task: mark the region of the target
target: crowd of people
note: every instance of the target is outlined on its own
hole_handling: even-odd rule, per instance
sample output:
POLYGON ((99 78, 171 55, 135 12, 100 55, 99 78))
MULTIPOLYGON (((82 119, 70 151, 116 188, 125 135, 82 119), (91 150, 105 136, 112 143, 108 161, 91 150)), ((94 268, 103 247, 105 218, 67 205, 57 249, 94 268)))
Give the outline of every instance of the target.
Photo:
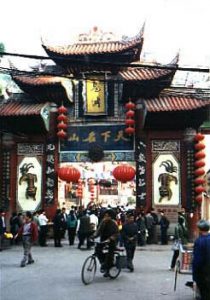
MULTIPOLYGON (((116 245, 125 247, 127 255, 127 266, 132 271, 134 270, 133 259, 136 246, 144 246, 148 244, 157 244, 159 241, 157 226, 160 226, 160 242, 162 245, 167 244, 168 240, 167 231, 169 226, 169 222, 163 211, 158 215, 153 209, 145 214, 143 210, 139 212, 131 209, 127 210, 123 207, 111 208, 96 207, 95 205, 86 209, 79 207, 72 206, 67 214, 65 207, 57 209, 54 216, 50 221, 47 217, 43 209, 32 213, 27 211, 25 214, 13 212, 9 222, 9 229, 12 234, 11 244, 17 244, 22 240, 24 249, 24 256, 21 262, 21 267, 26 266, 27 257, 30 264, 33 260, 31 254, 31 247, 34 242, 42 247, 48 247, 48 237, 49 228, 53 233, 54 247, 62 247, 62 241, 66 238, 70 246, 74 245, 77 239, 77 249, 91 249, 93 245, 93 237, 99 236, 103 242, 109 234, 113 233, 115 238, 108 237, 110 243, 109 247, 111 253, 116 245), (111 212, 111 216, 112 222, 104 222, 106 212, 111 212), (110 233, 110 227, 118 230, 110 233), (37 231, 33 227, 37 227, 37 231), (33 237, 31 231, 31 230, 33 230, 33 237), (31 228, 31 223, 33 228, 31 228)), ((0 228, 0 250, 2 250, 2 243, 6 229, 5 212, 1 209, 0 228)), ((99 261, 100 259, 100 248, 99 251, 99 261)))
MULTIPOLYGON (((77 249, 90 249, 94 246, 93 239, 99 237, 101 242, 96 244, 96 252, 101 265, 101 270, 106 278, 112 265, 113 255, 115 249, 117 245, 125 248, 127 261, 127 267, 132 273, 134 270, 133 260, 135 253, 136 246, 144 246, 148 244, 157 244, 166 245, 168 242, 168 230, 170 223, 168 219, 165 215, 164 211, 157 212, 153 209, 144 214, 144 211, 127 210, 123 207, 111 208, 112 207, 100 208, 93 206, 86 209, 72 206, 68 213, 65 208, 57 209, 52 221, 48 219, 44 210, 32 213, 28 211, 23 214, 14 212, 10 218, 9 223, 12 235, 11 244, 17 244, 22 241, 24 251, 20 266, 24 267, 28 264, 34 263, 31 251, 32 244, 36 243, 43 247, 47 246, 48 236, 49 220, 53 230, 54 247, 62 247, 62 242, 65 238, 72 247, 77 239, 77 249), (104 255, 103 248, 105 244, 108 245, 108 255, 104 255)), ((198 224, 199 235, 194 244, 192 268, 193 280, 197 287, 199 288, 202 300, 208 299, 210 282, 210 243, 209 224, 207 221, 201 220, 198 224)), ((187 220, 185 214, 180 211, 177 218, 177 223, 174 230, 174 236, 173 253, 171 261, 170 270, 174 270, 180 249, 179 244, 185 245, 189 241, 187 220)), ((0 208, 0 250, 1 252, 5 233, 7 229, 4 210, 0 208)))

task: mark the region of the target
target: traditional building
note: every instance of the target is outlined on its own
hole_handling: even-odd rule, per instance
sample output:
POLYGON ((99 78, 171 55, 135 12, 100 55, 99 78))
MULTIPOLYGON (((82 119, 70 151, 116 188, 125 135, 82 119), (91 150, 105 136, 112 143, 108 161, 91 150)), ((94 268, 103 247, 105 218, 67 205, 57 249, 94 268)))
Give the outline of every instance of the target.
POLYGON ((1 205, 11 210, 34 210, 42 206, 52 215, 58 205, 88 205, 90 201, 101 205, 124 205, 135 201, 137 208, 148 210, 152 207, 165 210, 172 222, 181 206, 192 212, 197 206, 194 180, 195 160, 194 136, 208 118, 208 111, 210 103, 210 98, 191 89, 173 87, 171 84, 178 65, 178 56, 166 66, 156 64, 144 66, 141 62, 144 28, 136 37, 119 40, 111 33, 104 33, 95 27, 89 34, 81 34, 77 42, 68 46, 42 46, 55 65, 43 68, 41 72, 25 75, 13 74, 13 79, 24 93, 11 95, 10 99, 1 104, 0 116, 1 122, 1 158, 0 162, 1 174, 1 205), (119 183, 113 176, 112 172, 116 166, 125 164, 126 162, 136 168, 136 179, 125 183, 119 183), (79 184, 58 179, 58 168, 73 166, 81 173, 79 184))

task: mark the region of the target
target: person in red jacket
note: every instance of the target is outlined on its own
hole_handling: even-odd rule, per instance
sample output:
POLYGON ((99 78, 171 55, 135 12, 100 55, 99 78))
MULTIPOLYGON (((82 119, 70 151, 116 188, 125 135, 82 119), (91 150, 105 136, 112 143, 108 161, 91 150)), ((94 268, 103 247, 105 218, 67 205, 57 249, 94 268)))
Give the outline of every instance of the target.
POLYGON ((23 237, 22 238, 24 253, 23 258, 21 262, 20 267, 25 267, 27 262, 28 265, 29 264, 35 263, 32 257, 31 250, 32 245, 38 238, 38 229, 36 223, 35 224, 32 220, 32 215, 30 211, 27 211, 24 218, 24 221, 17 234, 15 237, 16 238, 19 236, 23 237))

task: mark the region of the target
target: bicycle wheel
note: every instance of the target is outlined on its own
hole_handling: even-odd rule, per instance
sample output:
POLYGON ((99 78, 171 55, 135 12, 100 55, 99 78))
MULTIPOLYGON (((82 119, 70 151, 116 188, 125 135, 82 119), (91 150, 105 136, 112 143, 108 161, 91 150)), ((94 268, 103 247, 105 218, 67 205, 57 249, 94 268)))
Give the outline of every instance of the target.
POLYGON ((119 253, 115 253, 114 255, 114 259, 113 266, 110 268, 109 273, 109 277, 112 279, 114 279, 118 277, 121 271, 121 267, 119 263, 120 254, 119 253))
POLYGON ((86 285, 90 284, 93 280, 95 276, 96 270, 96 266, 97 266, 96 262, 96 258, 92 255, 88 257, 87 257, 84 263, 82 268, 81 275, 82 282, 86 285))

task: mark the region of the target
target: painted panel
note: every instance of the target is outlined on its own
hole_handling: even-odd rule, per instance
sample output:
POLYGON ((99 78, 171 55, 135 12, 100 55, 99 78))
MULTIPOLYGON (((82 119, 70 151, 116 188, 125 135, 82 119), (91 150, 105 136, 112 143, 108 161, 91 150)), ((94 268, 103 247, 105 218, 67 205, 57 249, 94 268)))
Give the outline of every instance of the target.
POLYGON ((153 163, 152 169, 153 183, 153 203, 156 205, 179 205, 180 201, 180 167, 178 162, 176 158, 173 154, 159 154, 153 163))
POLYGON ((37 209, 41 203, 42 180, 42 167, 41 163, 38 159, 37 157, 27 156, 29 157, 24 157, 19 163, 17 168, 18 172, 17 177, 18 178, 17 185, 17 201, 19 205, 21 210, 25 211, 28 210, 33 211, 37 209))

